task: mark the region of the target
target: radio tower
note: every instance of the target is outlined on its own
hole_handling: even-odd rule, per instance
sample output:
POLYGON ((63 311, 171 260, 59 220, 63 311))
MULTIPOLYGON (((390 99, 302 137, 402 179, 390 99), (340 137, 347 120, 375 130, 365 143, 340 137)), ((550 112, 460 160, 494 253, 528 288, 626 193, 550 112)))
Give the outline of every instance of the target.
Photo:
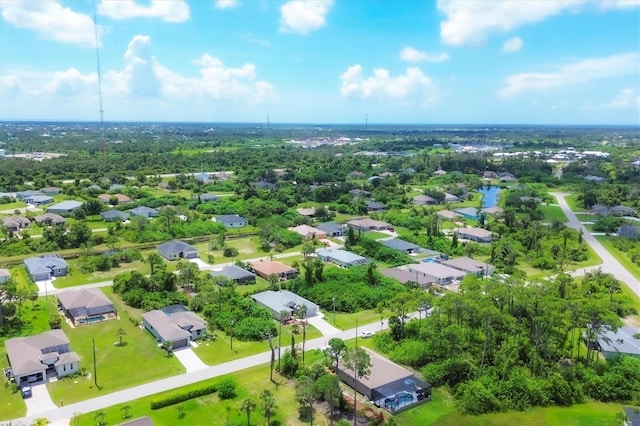
POLYGON ((94 32, 95 40, 96 58, 96 62, 98 82, 98 95, 99 103, 100 125, 101 132, 102 150, 104 154, 106 147, 106 143, 104 121, 104 116, 102 94, 101 68, 100 64, 99 43, 98 30, 96 6, 96 0, 94 0, 93 3, 94 32))

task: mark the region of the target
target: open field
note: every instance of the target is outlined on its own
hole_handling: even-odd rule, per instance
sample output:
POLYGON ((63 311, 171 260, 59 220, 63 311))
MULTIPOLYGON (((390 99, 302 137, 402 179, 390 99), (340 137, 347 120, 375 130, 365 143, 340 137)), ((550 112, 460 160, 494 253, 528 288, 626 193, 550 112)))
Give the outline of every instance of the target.
POLYGON ((543 221, 549 223, 554 222, 558 222, 565 223, 569 221, 559 206, 545 205, 541 205, 537 207, 544 213, 544 217, 543 221))

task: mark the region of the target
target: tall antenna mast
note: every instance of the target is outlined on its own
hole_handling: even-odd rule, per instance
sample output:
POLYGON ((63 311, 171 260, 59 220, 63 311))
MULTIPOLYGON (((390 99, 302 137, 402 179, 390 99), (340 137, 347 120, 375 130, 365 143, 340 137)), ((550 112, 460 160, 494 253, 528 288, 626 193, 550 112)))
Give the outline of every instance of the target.
POLYGON ((98 29, 97 18, 97 13, 96 0, 94 0, 93 3, 94 32, 95 39, 96 60, 98 83, 99 112, 100 116, 101 135, 102 143, 102 149, 104 153, 106 141, 105 139, 104 116, 102 94, 102 87, 101 68, 100 64, 99 43, 98 29))

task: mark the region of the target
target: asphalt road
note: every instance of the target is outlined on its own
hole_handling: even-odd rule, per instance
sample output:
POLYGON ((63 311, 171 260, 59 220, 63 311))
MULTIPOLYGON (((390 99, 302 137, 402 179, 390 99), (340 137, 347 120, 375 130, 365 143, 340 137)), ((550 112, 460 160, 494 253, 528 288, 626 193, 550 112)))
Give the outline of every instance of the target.
POLYGON ((640 297, 640 281, 637 279, 612 255, 609 252, 581 223, 577 217, 569 207, 565 199, 568 194, 564 193, 550 193, 558 200, 558 204, 569 220, 567 226, 577 230, 582 230, 583 236, 583 240, 598 254, 604 263, 590 269, 595 270, 600 268, 603 272, 611 274, 620 281, 626 284, 634 293, 640 297))

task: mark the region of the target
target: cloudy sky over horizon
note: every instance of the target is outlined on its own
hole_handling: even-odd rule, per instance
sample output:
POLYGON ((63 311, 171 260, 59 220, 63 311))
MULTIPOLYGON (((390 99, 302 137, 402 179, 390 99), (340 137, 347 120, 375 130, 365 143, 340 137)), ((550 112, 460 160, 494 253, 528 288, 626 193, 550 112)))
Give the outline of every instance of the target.
POLYGON ((272 122, 333 123, 384 123, 625 124, 640 125, 640 0, 504 0, 500 1, 396 0, 95 0, 0 0, 0 120, 26 119, 96 121, 100 120, 95 43, 98 38, 104 115, 105 121, 160 121, 265 122, 268 115, 272 122), (98 26, 94 26, 94 3, 98 26))

